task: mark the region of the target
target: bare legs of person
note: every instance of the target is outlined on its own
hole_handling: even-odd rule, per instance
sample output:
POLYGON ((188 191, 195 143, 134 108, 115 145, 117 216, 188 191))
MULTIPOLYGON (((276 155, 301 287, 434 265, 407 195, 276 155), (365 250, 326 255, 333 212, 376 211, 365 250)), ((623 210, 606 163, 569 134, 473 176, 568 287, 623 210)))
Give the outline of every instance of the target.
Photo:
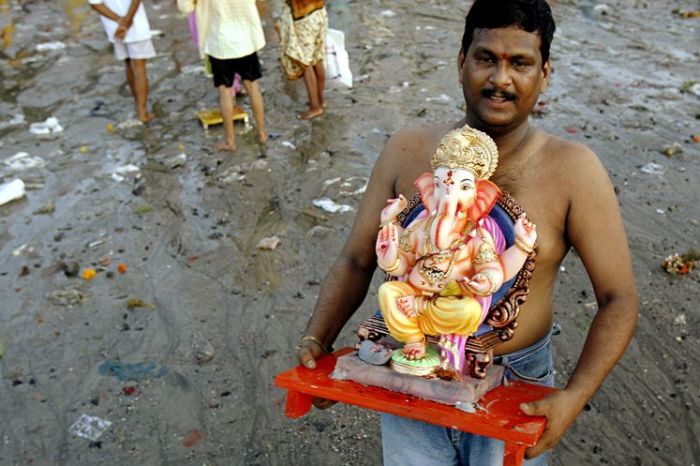
POLYGON ((323 114, 325 110, 324 90, 325 78, 325 69, 323 61, 320 61, 314 65, 306 67, 304 74, 304 81, 307 91, 309 99, 309 110, 299 114, 299 118, 305 120, 314 118, 323 114))
POLYGON ((262 95, 258 81, 243 80, 244 87, 249 96, 251 105, 256 122, 258 135, 258 139, 261 144, 266 144, 268 137, 265 126, 265 118, 264 105, 262 95))
POLYGON ((236 148, 235 143, 235 138, 233 118, 233 110, 234 102, 231 92, 231 88, 222 85, 218 86, 220 111, 222 116, 225 135, 225 140, 216 145, 217 150, 234 152, 236 148))
POLYGON ((134 59, 128 58, 125 60, 127 80, 131 91, 135 101, 135 106, 138 118, 143 124, 151 121, 155 116, 147 111, 148 85, 148 78, 146 68, 146 59, 134 59))

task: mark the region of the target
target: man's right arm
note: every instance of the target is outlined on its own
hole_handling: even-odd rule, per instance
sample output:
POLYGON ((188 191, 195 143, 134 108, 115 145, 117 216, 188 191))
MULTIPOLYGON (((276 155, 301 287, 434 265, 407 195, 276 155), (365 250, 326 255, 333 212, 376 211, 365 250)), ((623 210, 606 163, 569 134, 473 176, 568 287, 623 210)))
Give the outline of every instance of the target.
POLYGON ((89 0, 90 5, 93 10, 97 12, 101 15, 106 17, 118 23, 121 21, 121 17, 112 10, 103 4, 101 0, 89 0))
POLYGON ((398 166, 397 162, 398 150, 402 136, 400 132, 388 141, 373 170, 365 193, 361 202, 348 239, 340 255, 331 268, 324 282, 314 311, 304 333, 304 337, 311 337, 302 340, 297 353, 299 362, 309 368, 315 368, 315 359, 323 355, 324 351, 332 345, 344 326, 364 300, 377 264, 375 246, 381 210, 386 206, 387 199, 396 197, 395 188, 398 166))

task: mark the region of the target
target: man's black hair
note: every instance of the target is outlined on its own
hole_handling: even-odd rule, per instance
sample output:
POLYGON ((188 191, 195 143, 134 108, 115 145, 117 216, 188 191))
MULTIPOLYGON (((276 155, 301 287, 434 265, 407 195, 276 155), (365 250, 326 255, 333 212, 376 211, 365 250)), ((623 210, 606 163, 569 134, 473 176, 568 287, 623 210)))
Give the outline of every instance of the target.
POLYGON ((462 40, 462 50, 466 53, 473 40, 474 29, 486 29, 503 28, 513 26, 517 27, 527 32, 539 34, 541 41, 540 49, 543 66, 549 58, 550 45, 555 31, 555 25, 550 8, 545 0, 476 0, 467 14, 464 34, 462 40))

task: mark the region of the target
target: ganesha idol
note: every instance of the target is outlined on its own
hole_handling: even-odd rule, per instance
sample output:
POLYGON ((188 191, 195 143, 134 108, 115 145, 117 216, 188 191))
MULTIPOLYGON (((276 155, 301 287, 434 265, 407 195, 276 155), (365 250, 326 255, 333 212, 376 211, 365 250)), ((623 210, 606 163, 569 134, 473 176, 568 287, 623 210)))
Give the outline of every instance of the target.
POLYGON ((508 249, 496 244, 494 226, 487 217, 500 195, 500 189, 488 180, 495 171, 498 161, 498 151, 494 142, 487 134, 467 126, 446 133, 431 160, 432 172, 423 173, 415 182, 425 210, 405 228, 396 219, 408 203, 403 196, 388 201, 381 213, 381 224, 376 243, 377 263, 390 277, 378 290, 379 305, 390 335, 404 345, 391 355, 391 365, 396 371, 420 375, 437 375, 443 378, 460 379, 464 363, 464 340, 475 333, 488 314, 494 292, 505 282, 516 276, 534 248, 537 236, 535 227, 523 214, 518 217, 513 226, 515 241, 508 249), (427 335, 438 337, 438 348, 427 344, 427 335))

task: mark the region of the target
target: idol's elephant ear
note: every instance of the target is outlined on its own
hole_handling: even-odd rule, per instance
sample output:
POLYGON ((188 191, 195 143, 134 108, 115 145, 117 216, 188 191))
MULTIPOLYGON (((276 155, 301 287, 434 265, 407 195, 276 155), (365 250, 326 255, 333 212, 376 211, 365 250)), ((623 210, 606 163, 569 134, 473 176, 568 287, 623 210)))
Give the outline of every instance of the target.
POLYGON ((437 208, 437 200, 435 197, 435 193, 434 174, 431 172, 425 172, 415 180, 414 184, 421 196, 421 200, 427 212, 431 215, 437 208))
POLYGON ((487 180, 477 180, 477 196, 475 202, 469 209, 468 217, 473 221, 476 222, 487 216, 495 204, 501 192, 497 185, 487 180))

